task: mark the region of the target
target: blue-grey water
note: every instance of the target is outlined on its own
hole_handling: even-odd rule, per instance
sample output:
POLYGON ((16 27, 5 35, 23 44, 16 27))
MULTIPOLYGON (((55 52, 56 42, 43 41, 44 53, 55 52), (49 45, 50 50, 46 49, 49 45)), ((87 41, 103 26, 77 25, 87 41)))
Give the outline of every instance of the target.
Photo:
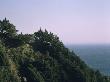
POLYGON ((86 65, 87 64, 92 68, 96 70, 98 69, 99 71, 105 75, 110 75, 110 45, 68 45, 67 47, 71 50, 73 50, 84 62, 85 60, 86 65))

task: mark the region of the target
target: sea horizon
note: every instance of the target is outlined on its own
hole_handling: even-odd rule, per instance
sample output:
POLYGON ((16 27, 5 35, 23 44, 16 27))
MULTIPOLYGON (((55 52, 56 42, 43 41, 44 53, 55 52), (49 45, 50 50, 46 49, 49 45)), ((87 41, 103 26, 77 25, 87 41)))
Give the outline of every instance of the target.
POLYGON ((110 58, 110 44, 93 44, 95 45, 91 44, 84 44, 86 45, 82 44, 78 44, 72 45, 74 44, 70 45, 66 45, 66 47, 67 47, 72 51, 74 51, 76 55, 80 57, 87 65, 95 70, 99 70, 102 74, 107 75, 109 75, 110 77, 110 62, 109 64, 110 58))

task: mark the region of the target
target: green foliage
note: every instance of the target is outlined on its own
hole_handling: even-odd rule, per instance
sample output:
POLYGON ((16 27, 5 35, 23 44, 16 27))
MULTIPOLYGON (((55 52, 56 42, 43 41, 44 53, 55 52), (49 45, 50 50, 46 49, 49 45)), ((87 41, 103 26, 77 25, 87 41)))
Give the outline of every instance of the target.
POLYGON ((18 78, 16 67, 15 69, 15 64, 13 63, 11 59, 7 53, 7 49, 0 43, 0 82, 21 82, 19 76, 18 78))
POLYGON ((0 21, 0 36, 1 34, 0 38, 3 39, 7 39, 7 38, 15 36, 17 31, 15 28, 15 26, 9 22, 10 21, 5 18, 3 21, 0 21))
POLYGON ((17 36, 17 37, 20 41, 21 39, 22 44, 27 44, 28 42, 28 44, 33 42, 34 40, 34 39, 33 35, 29 34, 25 34, 23 35, 22 33, 17 36))
POLYGON ((42 53, 46 54, 46 51, 49 51, 51 53, 56 53, 60 51, 62 51, 62 50, 64 47, 63 43, 59 41, 59 39, 56 35, 52 35, 54 34, 50 32, 49 34, 47 30, 44 31, 44 32, 40 29, 39 31, 34 33, 35 42, 33 44, 33 49, 36 51, 40 51, 42 53))
POLYGON ((10 24, 8 20, 4 19, 3 21, 0 21, 0 45, 0 82, 110 82, 110 77, 108 76, 103 76, 99 71, 95 71, 87 66, 74 52, 72 52, 64 46, 57 36, 50 32, 50 34, 47 30, 43 31, 41 29, 33 34, 16 34, 16 30, 14 26, 15 25, 10 24))
POLYGON ((17 30, 16 30, 14 25, 9 22, 9 19, 8 21, 5 17, 5 19, 1 21, 0 19, 0 39, 5 45, 9 47, 16 45, 16 41, 17 41, 15 38, 15 37, 17 34, 17 30), (13 45, 13 44, 14 44, 15 45, 13 45))

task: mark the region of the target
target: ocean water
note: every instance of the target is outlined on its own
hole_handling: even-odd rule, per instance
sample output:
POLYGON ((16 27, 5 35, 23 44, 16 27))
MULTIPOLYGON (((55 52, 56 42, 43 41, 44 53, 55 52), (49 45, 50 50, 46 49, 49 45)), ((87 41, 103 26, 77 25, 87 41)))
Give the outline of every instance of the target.
POLYGON ((73 50, 84 62, 85 60, 85 62, 87 65, 95 70, 97 70, 98 69, 101 73, 105 75, 109 75, 110 77, 110 45, 67 45, 67 47, 71 50, 73 50))

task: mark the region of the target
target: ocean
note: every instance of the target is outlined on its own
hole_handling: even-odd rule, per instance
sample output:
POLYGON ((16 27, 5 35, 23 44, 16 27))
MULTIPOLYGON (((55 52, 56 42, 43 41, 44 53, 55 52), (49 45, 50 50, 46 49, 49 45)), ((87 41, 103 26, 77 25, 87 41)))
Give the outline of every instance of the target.
POLYGON ((99 70, 102 74, 107 75, 109 75, 110 77, 110 45, 67 45, 68 48, 73 51, 84 61, 85 61, 85 62, 87 65, 95 70, 99 70))

